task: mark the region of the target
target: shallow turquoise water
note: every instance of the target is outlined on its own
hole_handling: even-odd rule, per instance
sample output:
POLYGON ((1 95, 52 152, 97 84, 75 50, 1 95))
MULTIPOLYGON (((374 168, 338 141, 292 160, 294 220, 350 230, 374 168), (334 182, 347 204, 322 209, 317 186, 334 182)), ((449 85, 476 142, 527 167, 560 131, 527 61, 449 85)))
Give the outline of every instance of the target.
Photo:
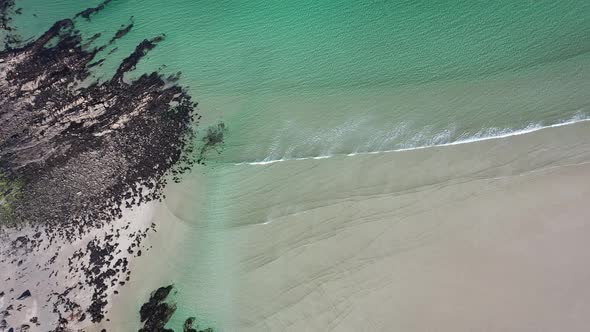
MULTIPOLYGON (((91 22, 79 21, 78 26, 86 36, 103 31, 102 41, 107 40, 123 24, 134 21, 133 31, 114 45, 118 50, 95 75, 102 80, 110 75, 120 59, 128 55, 141 40, 165 33, 166 39, 140 63, 134 75, 158 69, 166 73, 182 72, 182 82, 199 102, 205 125, 224 121, 228 128, 224 152, 209 157, 219 163, 209 175, 207 205, 209 212, 202 217, 212 224, 237 217, 226 215, 225 205, 236 203, 219 198, 230 197, 242 173, 231 174, 232 183, 227 179, 228 164, 403 149, 502 135, 536 126, 545 126, 590 116, 590 2, 586 0, 562 1, 353 1, 215 1, 171 0, 164 3, 156 0, 114 0, 104 11, 93 17, 91 22)), ((37 35, 61 17, 67 17, 89 5, 72 0, 51 1, 21 0, 23 14, 15 19, 15 25, 25 38, 37 35)), ((198 247, 207 253, 194 253, 195 264, 208 263, 198 273, 215 271, 217 258, 231 256, 229 251, 203 243, 198 247)), ((181 290, 199 289, 193 294, 204 294, 208 285, 195 270, 183 267, 179 283, 181 290)), ((224 325, 216 309, 230 303, 226 290, 212 287, 208 299, 220 292, 220 303, 207 307, 203 318, 218 326, 224 325)), ((193 308, 180 314, 175 323, 204 305, 195 297, 193 308)), ((191 304, 190 292, 181 301, 191 304)), ((195 225, 195 235, 202 229, 195 225)))

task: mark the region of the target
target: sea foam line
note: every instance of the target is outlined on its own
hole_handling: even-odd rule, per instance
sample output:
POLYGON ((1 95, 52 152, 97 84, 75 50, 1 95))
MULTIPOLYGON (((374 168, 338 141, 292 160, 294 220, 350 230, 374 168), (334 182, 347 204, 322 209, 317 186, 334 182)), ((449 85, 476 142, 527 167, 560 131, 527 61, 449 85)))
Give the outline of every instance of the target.
POLYGON ((522 135, 546 129, 570 125, 590 121, 590 117, 580 117, 576 116, 571 119, 563 122, 556 123, 551 125, 543 126, 539 124, 531 124, 524 128, 506 132, 498 135, 484 136, 480 137, 476 135, 469 138, 446 143, 421 146, 386 150, 362 152, 358 152, 343 154, 326 155, 310 157, 286 158, 258 161, 234 163, 234 165, 267 165, 287 161, 294 161, 311 160, 326 159, 341 156, 346 156, 350 157, 355 156, 379 154, 386 153, 410 151, 439 147, 450 146, 490 140, 522 135))

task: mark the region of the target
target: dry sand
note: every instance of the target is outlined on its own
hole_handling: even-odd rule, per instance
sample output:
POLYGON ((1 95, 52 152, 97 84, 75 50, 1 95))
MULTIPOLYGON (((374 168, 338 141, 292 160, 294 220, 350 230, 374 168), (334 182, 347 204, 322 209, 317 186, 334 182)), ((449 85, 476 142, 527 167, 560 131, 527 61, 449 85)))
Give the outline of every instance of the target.
MULTIPOLYGON (((54 330, 58 324, 53 304, 57 301, 56 294, 67 292, 68 298, 85 308, 90 304, 93 288, 88 286, 81 270, 71 271, 68 262, 69 258, 76 262, 74 253, 79 250, 86 253, 87 243, 96 238, 101 239, 108 231, 111 225, 106 225, 104 229, 93 229, 73 242, 56 237, 51 244, 45 238, 42 245, 25 254, 24 251, 13 254, 8 254, 11 250, 10 242, 20 236, 26 235, 32 240, 36 231, 31 228, 19 230, 9 230, 4 233, 0 245, 0 291, 4 291, 4 296, 0 297, 0 311, 7 310, 13 305, 8 315, 3 317, 7 323, 7 328, 12 327, 19 331, 23 324, 30 325, 29 332, 54 330), (22 300, 18 300, 19 296, 28 290, 32 295, 22 300), (33 317, 37 318, 38 324, 30 322, 33 317)), ((125 257, 132 261, 139 258, 128 254, 127 250, 134 241, 136 234, 150 227, 158 202, 152 202, 123 211, 123 218, 112 224, 120 233, 113 255, 113 264, 117 259, 125 257)), ((101 330, 92 324, 87 312, 84 321, 78 321, 84 312, 76 308, 73 313, 66 314, 65 318, 69 320, 68 329, 86 331, 101 330)), ((118 296, 113 296, 113 291, 120 291, 126 288, 117 284, 109 289, 106 309, 108 312, 118 296)), ((88 266, 89 254, 81 257, 81 263, 72 265, 76 267, 88 266)), ((144 241, 140 246, 148 255, 150 251, 148 241, 144 241)), ((137 278, 132 272, 130 281, 137 278)), ((41 227, 41 238, 46 235, 41 227)), ((64 308, 61 304, 59 308, 64 308)))

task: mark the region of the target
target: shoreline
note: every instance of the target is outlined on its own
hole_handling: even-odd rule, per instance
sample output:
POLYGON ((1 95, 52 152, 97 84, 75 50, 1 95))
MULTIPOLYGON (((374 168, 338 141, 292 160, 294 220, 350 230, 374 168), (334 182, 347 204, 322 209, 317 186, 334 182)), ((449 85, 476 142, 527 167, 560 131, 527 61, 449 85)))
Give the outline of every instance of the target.
MULTIPOLYGON (((172 271, 168 271, 173 267, 170 262, 179 249, 178 246, 181 242, 186 231, 185 226, 171 218, 169 213, 164 203, 158 203, 149 219, 157 224, 155 232, 150 233, 145 243, 151 250, 140 257, 134 257, 129 263, 129 268, 138 278, 132 278, 125 286, 118 289, 118 294, 111 297, 115 300, 109 309, 111 313, 106 320, 88 327, 87 331, 94 331, 98 332, 104 329, 108 331, 136 331, 141 327, 139 311, 142 304, 147 302, 152 292, 163 286, 176 284, 176 279, 172 271)), ((174 300, 174 290, 170 299, 174 300)))
POLYGON ((507 133, 498 135, 479 137, 476 136, 464 139, 446 143, 421 146, 388 150, 377 151, 357 152, 345 154, 340 154, 326 155, 311 157, 288 158, 282 159, 232 163, 236 166, 247 165, 266 165, 281 162, 311 160, 318 160, 344 156, 350 157, 366 155, 411 151, 458 145, 466 144, 505 138, 533 133, 538 131, 565 126, 573 125, 590 121, 590 117, 586 116, 579 117, 577 116, 569 120, 549 125, 543 126, 539 124, 530 124, 525 128, 513 130, 505 129, 500 131, 507 133))

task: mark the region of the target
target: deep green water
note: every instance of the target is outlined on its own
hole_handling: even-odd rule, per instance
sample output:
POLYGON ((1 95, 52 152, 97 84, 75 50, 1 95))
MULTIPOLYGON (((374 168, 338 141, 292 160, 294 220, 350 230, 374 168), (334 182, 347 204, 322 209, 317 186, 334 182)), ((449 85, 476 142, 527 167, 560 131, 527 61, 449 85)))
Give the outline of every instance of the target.
MULTIPOLYGON (((496 136, 588 117, 590 111, 590 0, 558 1, 385 1, 329 1, 325 0, 277 1, 114 0, 104 11, 78 26, 86 36, 102 31, 106 41, 119 27, 132 19, 135 25, 130 34, 115 43, 118 50, 96 74, 97 79, 108 77, 120 59, 129 54, 141 39, 165 34, 167 38, 140 63, 135 74, 158 69, 166 73, 182 72, 182 82, 199 102, 205 125, 224 121, 228 128, 224 152, 212 157, 219 165, 242 163, 404 149, 496 136)), ((24 14, 15 18, 15 25, 25 38, 38 35, 59 18, 70 16, 90 4, 72 0, 49 1, 19 0, 24 14)), ((217 201, 215 192, 226 191, 218 169, 210 175, 217 187, 210 189, 208 205, 210 222, 220 219, 224 205, 233 203, 217 201)), ((181 276, 180 289, 186 291, 200 282, 188 269, 181 276)), ((213 324, 222 325, 212 305, 209 319, 213 324)), ((195 254, 195 264, 199 264, 199 255, 195 254)))

